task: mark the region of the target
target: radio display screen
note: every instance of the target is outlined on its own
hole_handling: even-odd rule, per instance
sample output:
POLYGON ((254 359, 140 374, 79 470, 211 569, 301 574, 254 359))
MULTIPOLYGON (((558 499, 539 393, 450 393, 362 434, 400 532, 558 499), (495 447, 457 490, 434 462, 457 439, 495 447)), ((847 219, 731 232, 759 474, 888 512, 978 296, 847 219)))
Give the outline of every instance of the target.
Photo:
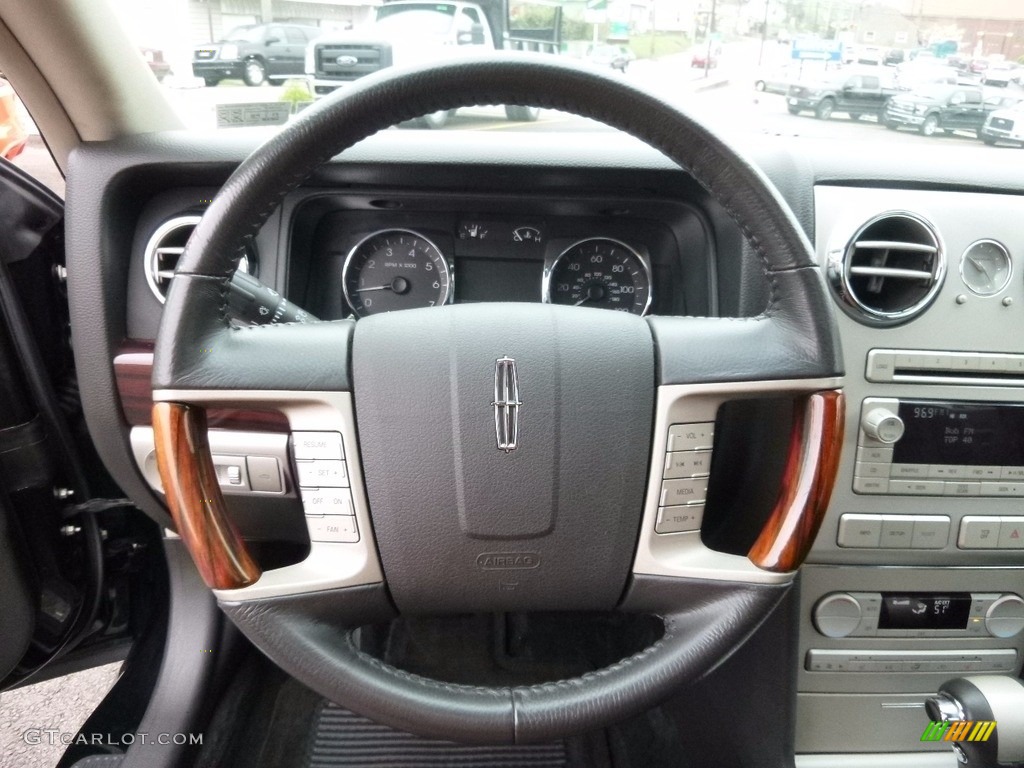
POLYGON ((941 465, 980 466, 1024 466, 1024 405, 995 403, 925 401, 900 401, 899 414, 905 425, 904 436, 894 445, 893 463, 941 465))
POLYGON ((964 629, 968 622, 972 600, 971 594, 949 594, 919 593, 903 594, 883 593, 881 610, 879 617, 879 629, 906 629, 939 630, 964 629))

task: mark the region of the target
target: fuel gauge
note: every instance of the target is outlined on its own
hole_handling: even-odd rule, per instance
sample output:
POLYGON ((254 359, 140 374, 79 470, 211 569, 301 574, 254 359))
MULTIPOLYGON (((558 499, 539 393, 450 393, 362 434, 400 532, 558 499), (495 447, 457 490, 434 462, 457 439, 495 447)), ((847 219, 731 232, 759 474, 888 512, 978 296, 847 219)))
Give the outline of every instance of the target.
POLYGON ((975 294, 981 296, 992 296, 1002 291, 1010 280, 1012 269, 1011 257, 1005 246, 995 240, 980 240, 969 246, 961 258, 960 267, 961 276, 966 286, 975 294))

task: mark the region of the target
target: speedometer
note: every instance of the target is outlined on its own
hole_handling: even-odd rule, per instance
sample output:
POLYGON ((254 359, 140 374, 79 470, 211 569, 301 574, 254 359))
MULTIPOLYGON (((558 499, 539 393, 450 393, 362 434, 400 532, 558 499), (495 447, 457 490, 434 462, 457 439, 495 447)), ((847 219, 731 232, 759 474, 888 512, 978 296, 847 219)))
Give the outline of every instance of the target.
POLYGON ((544 302, 549 303, 610 309, 642 315, 649 309, 652 299, 652 283, 650 269, 646 259, 631 247, 620 241, 599 236, 576 242, 560 254, 545 275, 544 302))
POLYGON ((445 257, 435 244, 423 235, 411 230, 390 229, 374 233, 361 240, 350 252, 343 267, 342 278, 345 299, 355 314, 360 317, 378 313, 420 307, 441 306, 448 302, 452 294, 452 274, 445 257))

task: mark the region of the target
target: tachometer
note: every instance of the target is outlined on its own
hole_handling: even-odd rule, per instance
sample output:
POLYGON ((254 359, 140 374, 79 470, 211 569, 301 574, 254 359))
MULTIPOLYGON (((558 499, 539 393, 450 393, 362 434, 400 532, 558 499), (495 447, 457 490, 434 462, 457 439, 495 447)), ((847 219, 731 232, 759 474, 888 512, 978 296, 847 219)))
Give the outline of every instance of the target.
POLYGON ((545 275, 544 302, 611 309, 642 315, 649 309, 652 299, 652 283, 650 269, 646 260, 636 250, 622 242, 609 238, 599 237, 579 241, 562 252, 545 275))
POLYGON ((423 235, 411 230, 392 229, 373 233, 359 242, 347 256, 343 269, 342 280, 345 299, 355 314, 361 317, 376 313, 421 307, 440 306, 448 302, 452 295, 452 274, 445 257, 435 244, 423 235))

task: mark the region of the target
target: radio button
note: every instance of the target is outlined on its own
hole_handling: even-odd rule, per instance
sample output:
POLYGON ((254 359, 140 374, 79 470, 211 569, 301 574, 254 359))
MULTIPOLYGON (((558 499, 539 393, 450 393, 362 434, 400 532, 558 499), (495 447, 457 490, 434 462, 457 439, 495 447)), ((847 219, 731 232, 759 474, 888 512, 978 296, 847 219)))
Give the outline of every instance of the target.
POLYGON ((929 475, 930 479, 939 479, 944 480, 961 478, 965 476, 965 467, 956 465, 931 465, 929 475))
POLYGON ((864 462, 890 464, 892 461, 894 449, 891 447, 872 447, 862 446, 857 448, 856 462, 864 462))
POLYGON ((940 496, 944 494, 944 483, 940 481, 920 481, 898 480, 889 480, 889 493, 899 495, 936 495, 940 496))
POLYGON ((858 461, 855 465, 855 476, 860 477, 881 477, 885 478, 889 477, 891 465, 886 463, 864 462, 858 461))
POLYGON ((838 546, 846 548, 876 548, 880 546, 880 540, 882 529, 882 516, 865 514, 843 514, 840 519, 837 541, 838 546))
POLYGON ((905 426, 901 418, 895 413, 887 408, 881 407, 876 407, 866 412, 861 421, 862 429, 867 436, 884 444, 890 444, 898 442, 904 434, 905 426))
POLYGON ((1001 467, 995 466, 963 466, 964 473, 964 477, 973 480, 990 480, 992 481, 999 480, 1001 476, 1001 467))
POLYGON ((998 517, 980 516, 967 516, 962 519, 959 530, 958 547, 962 549, 994 549, 998 548, 1001 521, 998 517))
POLYGON ((1024 483, 1005 483, 987 482, 982 484, 982 496, 1024 496, 1024 483))
POLYGON ((889 492, 889 488, 890 480, 882 478, 863 478, 855 477, 853 481, 853 491, 860 494, 885 494, 889 492))
POLYGON ((705 450, 703 451, 684 451, 670 452, 666 454, 666 462, 664 474, 664 479, 670 479, 709 476, 712 451, 705 450))
POLYGON ((663 481, 659 506, 670 506, 703 503, 706 497, 708 482, 708 478, 692 478, 690 479, 679 479, 663 481))
POLYGON ((998 543, 998 549, 1024 549, 1024 517, 1004 517, 1001 521, 998 543))
POLYGON ((883 516, 880 544, 881 548, 888 548, 909 549, 913 538, 914 520, 909 517, 883 516))
POLYGON ((892 464, 890 476, 893 478, 911 478, 928 479, 930 466, 925 464, 892 464))
POLYGON ((713 447, 714 429, 714 422, 703 422, 701 423, 678 424, 670 426, 667 444, 667 451, 709 450, 713 447))
POLYGON ((943 494, 946 496, 979 496, 981 493, 981 483, 975 482, 956 482, 948 481, 944 483, 944 490, 943 494))
POLYGON ((1018 466, 1011 467, 1003 467, 1001 473, 1000 480, 1024 480, 1024 467, 1018 466))
POLYGON ((914 516, 914 525, 911 545, 912 549, 941 549, 945 547, 948 541, 950 525, 950 518, 945 516, 914 516))

